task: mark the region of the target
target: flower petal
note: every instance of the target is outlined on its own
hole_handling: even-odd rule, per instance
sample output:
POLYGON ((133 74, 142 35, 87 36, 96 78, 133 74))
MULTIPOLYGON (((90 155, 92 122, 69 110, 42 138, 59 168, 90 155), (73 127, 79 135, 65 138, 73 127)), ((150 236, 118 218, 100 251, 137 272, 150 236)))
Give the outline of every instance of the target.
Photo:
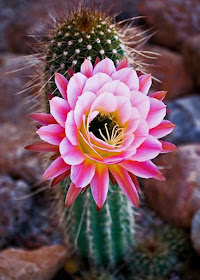
POLYGON ((58 151, 58 146, 43 142, 39 142, 32 144, 25 147, 25 149, 34 151, 43 152, 54 152, 58 151))
POLYGON ((87 80, 87 77, 81 73, 77 73, 73 75, 73 76, 69 81, 67 91, 67 99, 72 109, 74 109, 76 102, 79 96, 82 94, 83 90, 84 87, 87 80))
POLYGON ((161 138, 169 134, 170 133, 171 133, 175 126, 173 123, 167 120, 163 120, 159 125, 154 128, 153 128, 149 130, 149 134, 157 138, 161 138))
POLYGON ((154 178, 162 181, 166 179, 164 177, 158 169, 155 164, 153 164, 150 160, 148 161, 140 162, 129 160, 128 160, 121 162, 119 165, 133 174, 139 177, 144 178, 154 178))
POLYGON ((140 146, 144 141, 147 138, 149 131, 148 125, 146 121, 145 120, 141 120, 137 128, 134 132, 134 138, 135 136, 134 143, 134 147, 136 148, 140 146))
POLYGON ((129 120, 132 112, 132 108, 131 106, 130 99, 127 97, 122 96, 118 96, 116 97, 117 101, 117 104, 116 111, 115 115, 117 115, 118 123, 122 125, 129 120))
POLYGON ((167 91, 160 91, 156 92, 148 96, 156 99, 157 99, 161 101, 164 99, 167 93, 167 91))
POLYGON ((82 188, 77 188, 74 183, 71 183, 69 189, 68 189, 65 201, 65 206, 68 207, 73 204, 73 203, 82 190, 82 188))
POLYGON ((131 108, 131 115, 129 119, 124 125, 124 135, 127 135, 134 132, 137 128, 141 120, 141 117, 137 109, 135 108, 131 108))
POLYGON ((142 118, 146 119, 148 115, 150 108, 150 102, 149 97, 138 91, 131 91, 131 103, 133 107, 137 108, 142 118))
POLYGON ((120 166, 118 165, 109 165, 109 169, 112 174, 114 178, 117 182, 119 186, 130 201, 137 207, 139 206, 139 198, 138 193, 134 184, 130 176, 126 170, 120 166))
POLYGON ((106 92, 98 96, 94 101, 94 102, 91 107, 91 112, 93 111, 106 112, 110 113, 115 111, 117 106, 117 99, 112 93, 106 92))
POLYGON ((104 58, 106 59, 101 60, 94 68, 93 74, 100 73, 105 73, 109 75, 110 77, 115 71, 116 73, 116 69, 114 64, 112 60, 108 58, 104 58))
POLYGON ((177 146, 172 143, 171 143, 164 141, 160 141, 162 145, 162 149, 161 153, 166 153, 171 152, 177 149, 177 146))
POLYGON ((130 68, 124 68, 119 70, 112 75, 112 79, 117 80, 119 80, 124 83, 128 86, 130 90, 139 90, 139 80, 137 75, 135 71, 130 68))
POLYGON ((98 73, 94 75, 88 79, 84 87, 83 92, 91 92, 96 93, 105 83, 110 82, 112 81, 111 77, 104 73, 98 73))
POLYGON ((83 162, 78 165, 72 165, 71 170, 71 181, 79 188, 83 188, 90 184, 92 179, 93 179, 95 172, 95 164, 89 159, 85 159, 83 162))
POLYGON ((58 123, 57 122, 51 114, 41 113, 33 113, 35 114, 30 114, 29 116, 36 121, 43 125, 54 124, 58 123))
POLYGON ((81 73, 85 75, 85 76, 89 78, 90 77, 92 76, 93 70, 93 66, 90 60, 86 59, 85 59, 81 66, 81 73))
POLYGON ((55 145, 59 145, 63 138, 65 137, 64 128, 62 127, 58 124, 50 124, 50 125, 42 127, 37 131, 37 133, 41 139, 51 144, 55 145))
POLYGON ((67 171, 61 174, 54 178, 51 184, 51 187, 53 187, 59 183, 70 175, 70 170, 67 170, 67 171))
POLYGON ((147 160, 155 158, 161 151, 162 150, 162 146, 160 142, 154 137, 150 135, 149 135, 142 144, 138 147, 136 152, 131 158, 132 161, 147 161, 147 160))
POLYGON ((90 92, 85 92, 79 97, 74 110, 74 118, 77 128, 80 129, 81 124, 83 120, 83 115, 88 115, 92 105, 96 99, 96 95, 94 93, 90 92))
POLYGON ((115 80, 111 82, 109 82, 105 84, 98 90, 97 95, 101 94, 105 92, 109 92, 114 94, 116 96, 125 96, 130 97, 130 91, 127 85, 126 85, 120 81, 119 80, 115 80))
POLYGON ((109 182, 109 176, 107 166, 103 164, 99 164, 99 162, 96 166, 95 174, 91 182, 91 189, 94 200, 99 209, 101 209, 106 199, 108 190, 109 182))
POLYGON ((123 58, 119 63, 119 65, 118 63, 116 70, 117 68, 117 71, 123 68, 125 68, 129 67, 128 61, 127 58, 123 58))
POLYGON ((74 111, 72 110, 68 113, 67 118, 65 125, 65 132, 66 136, 71 143, 71 144, 75 146, 76 145, 78 145, 78 131, 75 123, 74 116, 74 111))
POLYGON ((58 158, 54 161, 53 162, 48 168, 45 172, 43 176, 43 179, 46 180, 54 178, 58 176, 64 172, 70 169, 70 165, 66 164, 60 156, 59 158, 58 158))
POLYGON ((58 73, 55 73, 55 81, 56 85, 64 99, 67 99, 67 90, 68 80, 62 75, 58 73))
POLYGON ((139 78, 139 91, 147 95, 152 83, 152 81, 151 74, 144 74, 146 75, 141 75, 139 78))
POLYGON ((60 147, 60 152, 61 156, 66 163, 72 165, 77 165, 83 162, 85 158, 85 157, 83 153, 78 146, 73 146, 67 138, 64 138, 60 144, 59 149, 60 147))
POLYGON ((153 128, 160 124, 164 117, 165 117, 166 113, 166 105, 162 102, 154 98, 150 98, 150 108, 149 113, 146 119, 147 122, 149 126, 149 128, 153 128))
POLYGON ((68 112, 70 111, 70 107, 67 101, 59 97, 54 97, 49 101, 50 105, 50 111, 52 115, 59 124, 64 127, 68 112))

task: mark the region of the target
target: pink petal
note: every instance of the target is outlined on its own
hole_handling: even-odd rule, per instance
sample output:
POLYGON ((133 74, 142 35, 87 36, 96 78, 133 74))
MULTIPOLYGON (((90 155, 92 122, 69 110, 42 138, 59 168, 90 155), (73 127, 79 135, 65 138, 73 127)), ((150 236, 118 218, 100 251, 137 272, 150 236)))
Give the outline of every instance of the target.
POLYGON ((74 119, 74 111, 72 110, 68 113, 67 118, 65 125, 65 132, 66 136, 72 144, 73 145, 75 146, 78 145, 78 132, 74 119))
POLYGON ((74 110, 74 118, 77 128, 80 129, 81 124, 83 120, 83 115, 88 115, 92 105, 94 102, 96 98, 96 95, 94 93, 90 92, 85 92, 79 97, 74 110))
POLYGON ((80 149, 78 146, 73 146, 67 138, 64 138, 60 144, 59 149, 60 147, 60 152, 61 156, 66 163, 72 165, 79 164, 83 162, 85 158, 84 154, 80 149))
POLYGON ((97 56, 95 60, 94 66, 95 66, 102 60, 97 56))
POLYGON ((93 67, 91 61, 87 59, 85 59, 81 66, 81 73, 84 74, 87 78, 88 76, 88 78, 92 76, 93 71, 93 67))
POLYGON ((70 79, 75 73, 75 71, 70 67, 68 67, 68 74, 70 75, 70 79))
POLYGON ((41 139, 51 144, 55 145, 59 145, 63 138, 65 137, 64 128, 62 127, 58 124, 50 124, 50 125, 42 127, 37 131, 37 133, 41 139))
POLYGON ((164 99, 167 93, 167 91, 159 91, 154 93, 150 95, 149 96, 149 97, 157 99, 161 101, 164 99))
POLYGON ((56 159, 48 168, 45 172, 43 176, 43 179, 46 180, 54 178, 58 176, 64 172, 70 169, 70 166, 64 162, 62 158, 60 157, 56 159))
POLYGON ((55 81, 56 85, 64 99, 67 99, 67 90, 68 80, 62 75, 58 73, 55 73, 55 81))
POLYGON ((72 109, 74 109, 76 103, 79 96, 82 94, 83 90, 84 87, 87 80, 87 77, 84 75, 80 73, 75 73, 72 78, 69 80, 67 92, 67 99, 72 109))
POLYGON ((162 145, 162 149, 161 153, 166 153, 171 152, 177 149, 177 146, 171 143, 164 141, 160 141, 162 145))
POLYGON ((97 97, 91 107, 91 112, 93 111, 106 112, 110 113, 115 111, 116 109, 117 103, 117 99, 112 93, 106 92, 104 93, 103 93, 97 97))
POLYGON ((99 209, 101 209, 106 199, 108 190, 109 182, 109 176, 107 166, 103 164, 96 164, 96 167, 95 174, 91 182, 91 189, 94 200, 99 209))
POLYGON ((57 122, 51 114, 41 113, 33 113, 35 114, 30 114, 29 116, 36 121, 43 125, 54 124, 58 123, 57 122))
POLYGON ((32 144, 25 147, 25 149, 34 151, 43 152, 54 152, 58 151, 58 146, 49 144, 50 143, 38 142, 33 144, 32 144))
POLYGON ((112 78, 115 80, 119 80, 124 83, 128 86, 130 90, 139 90, 139 80, 137 75, 135 71, 130 68, 124 68, 119 70, 112 75, 112 78))
POLYGON ((160 124, 164 117, 165 117, 166 113, 166 105, 162 102, 154 98, 150 98, 150 108, 149 113, 146 119, 147 122, 149 126, 149 128, 153 128, 160 124))
POLYGON ((105 84, 98 90, 97 95, 101 94, 105 92, 109 92, 114 94, 116 96, 125 96, 130 97, 130 91, 128 87, 123 83, 118 80, 114 80, 116 81, 109 82, 105 84))
POLYGON ((129 160, 128 160, 121 162, 119 165, 133 174, 139 177, 144 178, 154 178, 162 181, 165 180, 165 179, 158 169, 155 164, 153 164, 150 160, 148 161, 140 162, 129 160))
POLYGON ((67 170, 67 171, 54 178, 51 184, 51 187, 54 187, 55 186, 66 178, 70 175, 70 170, 67 170))
POLYGON ((117 71, 123 68, 125 68, 129 67, 128 61, 127 58, 123 58, 119 63, 117 67, 117 71))
POLYGON ((139 78, 139 91, 147 95, 152 83, 152 81, 151 74, 147 74, 145 75, 141 75, 139 78))
POLYGON ((71 183, 69 189, 68 189, 65 201, 65 206, 68 207, 73 204, 73 203, 82 190, 82 188, 77 188, 74 183, 71 183))
POLYGON ((131 103, 133 107, 136 107, 140 114, 142 118, 146 119, 148 115, 150 108, 150 101, 149 97, 140 92, 136 91, 131 91, 131 103))
POLYGON ((149 134, 157 138, 161 138, 169 134, 170 133, 171 133, 175 126, 174 124, 167 120, 163 120, 159 125, 154 128, 150 129, 149 134))
POLYGON ((131 158, 132 161, 147 161, 147 160, 155 158, 161 151, 162 150, 162 146, 160 142, 154 137, 150 135, 149 135, 143 143, 138 147, 136 152, 131 158))
POLYGON ((130 99, 126 97, 122 96, 118 96, 116 97, 117 101, 117 106, 115 115, 117 115, 118 120, 119 124, 124 125, 124 123, 128 121, 129 120, 132 113, 132 109, 130 101, 130 99))
POLYGON ((111 77, 104 73, 98 73, 94 75, 88 79, 83 90, 83 92, 90 92, 97 93, 97 92, 105 83, 110 82, 112 81, 111 77))
POLYGON ((59 97, 55 97, 49 101, 50 105, 50 111, 52 115, 61 126, 65 127, 65 123, 67 116, 68 112, 70 111, 70 107, 67 101, 59 97))
POLYGON ((126 170, 125 169, 118 165, 111 165, 110 164, 109 169, 112 174, 114 178, 117 182, 119 186, 122 190, 128 199, 137 207, 139 206, 139 198, 138 193, 134 184, 130 176, 126 170))
POLYGON ((112 60, 108 58, 104 58, 106 59, 101 60, 94 68, 93 74, 100 73, 105 73, 109 75, 110 77, 115 71, 116 73, 116 69, 114 64, 112 60))
POLYGON ((141 120, 137 128, 134 132, 135 139, 134 140, 134 147, 136 148, 140 146, 144 141, 147 138, 149 131, 148 125, 145 120, 141 120))
POLYGON ((78 165, 72 165, 71 170, 71 181, 79 188, 83 188, 90 184, 92 179, 93 179, 95 172, 95 164, 89 159, 85 159, 83 162, 78 165))
POLYGON ((127 135, 134 132, 137 128, 141 120, 141 117, 137 109, 135 108, 131 108, 131 115, 129 119, 124 125, 124 135, 127 135))
POLYGON ((137 180, 136 176, 129 172, 128 174, 129 174, 135 186, 138 193, 141 194, 142 193, 141 190, 138 180, 137 180))

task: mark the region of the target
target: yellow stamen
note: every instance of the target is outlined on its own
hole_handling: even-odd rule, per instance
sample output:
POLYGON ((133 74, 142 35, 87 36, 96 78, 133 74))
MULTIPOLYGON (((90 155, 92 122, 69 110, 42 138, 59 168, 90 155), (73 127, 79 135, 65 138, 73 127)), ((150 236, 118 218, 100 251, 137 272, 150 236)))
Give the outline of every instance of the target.
POLYGON ((118 125, 115 125, 112 130, 111 134, 111 136, 107 127, 108 124, 107 123, 103 126, 105 126, 105 128, 107 139, 105 136, 102 132, 100 128, 99 131, 99 132, 103 140, 107 143, 111 145, 118 146, 124 141, 123 138, 123 136, 124 128, 118 128, 118 125))

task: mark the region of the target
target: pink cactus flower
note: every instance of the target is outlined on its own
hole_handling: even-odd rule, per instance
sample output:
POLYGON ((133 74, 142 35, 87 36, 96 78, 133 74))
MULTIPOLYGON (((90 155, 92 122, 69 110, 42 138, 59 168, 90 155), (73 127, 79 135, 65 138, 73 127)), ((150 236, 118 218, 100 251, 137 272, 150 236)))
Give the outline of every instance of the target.
POLYGON ((53 97, 50 101, 50 114, 37 113, 30 116, 42 125, 36 132, 44 142, 30 145, 26 148, 38 151, 54 152, 54 160, 44 174, 44 180, 53 179, 52 187, 70 174, 71 183, 66 196, 66 206, 71 205, 82 190, 90 186, 94 200, 100 210, 106 200, 109 184, 109 179, 113 182, 117 183, 129 200, 137 207, 139 203, 139 186, 136 176, 161 180, 165 179, 152 161, 158 154, 172 151, 177 147, 170 143, 158 140, 172 131, 174 126, 169 120, 163 120, 166 114, 166 106, 162 101, 166 93, 162 91, 147 95, 151 85, 151 75, 142 75, 138 77, 135 71, 128 66, 126 59, 122 60, 116 68, 112 60, 105 58, 94 66, 87 58, 81 66, 81 71, 73 75, 68 82, 61 74, 55 74, 55 81, 62 97, 53 97))

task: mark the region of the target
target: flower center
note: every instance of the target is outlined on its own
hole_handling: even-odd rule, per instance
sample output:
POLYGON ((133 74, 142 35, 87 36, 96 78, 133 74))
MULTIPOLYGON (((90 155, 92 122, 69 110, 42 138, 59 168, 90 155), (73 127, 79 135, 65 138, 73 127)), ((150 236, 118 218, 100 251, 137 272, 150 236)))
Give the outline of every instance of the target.
POLYGON ((89 127, 89 131, 90 131, 98 138, 102 140, 111 145, 118 146, 123 142, 123 136, 124 128, 120 127, 119 126, 113 116, 108 114, 98 114, 90 123, 89 127))

